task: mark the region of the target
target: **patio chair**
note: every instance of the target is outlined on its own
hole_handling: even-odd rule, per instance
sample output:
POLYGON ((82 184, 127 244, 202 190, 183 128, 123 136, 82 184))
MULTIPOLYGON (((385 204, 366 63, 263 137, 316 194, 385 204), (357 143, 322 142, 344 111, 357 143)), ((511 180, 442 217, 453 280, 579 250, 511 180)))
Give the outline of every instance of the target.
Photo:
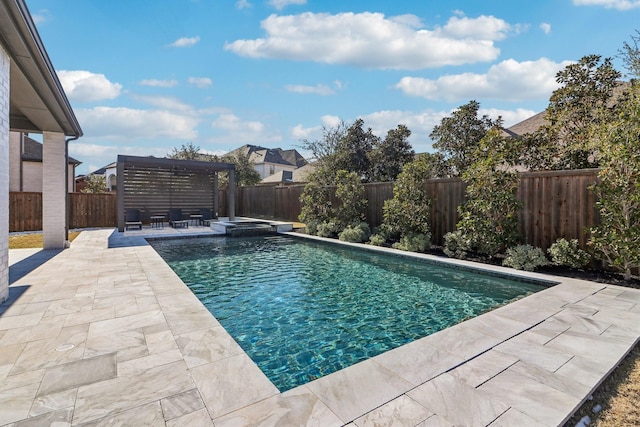
POLYGON ((211 221, 215 219, 212 214, 212 210, 208 208, 201 208, 200 211, 200 215, 203 215, 200 219, 200 224, 205 226, 209 226, 211 221))
POLYGON ((136 228, 142 230, 142 225, 140 211, 139 209, 125 209, 125 230, 132 228, 136 228))
POLYGON ((169 225, 174 228, 179 228, 181 227, 188 228, 188 221, 183 219, 182 210, 179 208, 171 208, 169 211, 169 225))

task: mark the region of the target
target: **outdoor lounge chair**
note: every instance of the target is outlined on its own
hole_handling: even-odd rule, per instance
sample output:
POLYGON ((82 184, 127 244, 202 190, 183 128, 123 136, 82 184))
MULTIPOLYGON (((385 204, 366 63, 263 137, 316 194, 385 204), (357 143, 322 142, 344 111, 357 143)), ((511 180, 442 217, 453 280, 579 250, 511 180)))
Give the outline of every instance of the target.
POLYGON ((142 231, 142 225, 140 213, 140 209, 125 209, 125 230, 136 227, 142 231))
POLYGON ((188 228, 188 220, 183 220, 182 210, 179 208, 171 208, 169 212, 169 225, 174 228, 178 228, 182 227, 184 228, 188 228))
POLYGON ((213 218, 212 210, 208 208, 201 208, 200 211, 200 215, 203 215, 200 219, 200 224, 205 226, 209 226, 211 221, 215 219, 216 218, 213 218))

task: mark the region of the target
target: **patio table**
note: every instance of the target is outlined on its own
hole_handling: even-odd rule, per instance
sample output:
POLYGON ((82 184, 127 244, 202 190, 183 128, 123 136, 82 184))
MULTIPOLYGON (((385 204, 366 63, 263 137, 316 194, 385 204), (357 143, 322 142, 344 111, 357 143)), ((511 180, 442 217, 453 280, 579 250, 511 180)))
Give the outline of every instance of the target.
POLYGON ((164 228, 164 222, 165 216, 163 215, 151 215, 150 218, 151 224, 151 228, 164 228))

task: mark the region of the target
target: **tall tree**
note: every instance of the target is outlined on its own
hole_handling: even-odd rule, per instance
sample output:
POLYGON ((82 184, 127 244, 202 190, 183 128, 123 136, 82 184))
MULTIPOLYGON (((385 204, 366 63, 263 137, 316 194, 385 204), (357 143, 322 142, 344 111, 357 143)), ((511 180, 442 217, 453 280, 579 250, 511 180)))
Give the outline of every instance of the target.
POLYGON ((371 128, 363 130, 364 121, 358 118, 347 130, 346 134, 339 142, 332 163, 336 171, 343 170, 356 173, 362 181, 370 182, 371 166, 368 155, 372 151, 373 147, 378 145, 379 138, 373 134, 371 128))
POLYGON ((478 113, 480 106, 479 102, 473 100, 454 111, 451 116, 442 119, 440 125, 435 126, 429 137, 434 141, 433 146, 442 154, 450 176, 461 176, 469 167, 473 161, 473 154, 480 141, 484 138, 490 128, 494 127, 496 123, 486 115, 478 118, 478 113))
MULTIPOLYGON (((230 154, 226 154, 220 157, 213 154, 202 153, 200 147, 195 145, 191 142, 182 145, 179 149, 174 147, 166 157, 181 160, 194 160, 210 162, 218 162, 231 163, 235 164, 235 183, 239 186, 249 186, 258 184, 262 179, 260 174, 255 169, 255 164, 250 160, 248 155, 242 153, 230 154)), ((222 172, 219 177, 220 179, 219 184, 221 188, 225 188, 228 183, 228 173, 222 172)))
POLYGON ((399 125, 396 129, 389 130, 385 138, 369 152, 369 158, 371 171, 369 179, 373 182, 382 182, 395 181, 402 170, 403 166, 414 159, 415 153, 408 139, 412 132, 404 125, 399 125))
POLYGON ((572 64, 557 73, 556 81, 562 85, 552 93, 546 112, 547 124, 540 129, 541 143, 548 144, 548 153, 554 153, 548 163, 552 169, 578 169, 598 166, 598 151, 597 142, 593 137, 593 130, 612 120, 614 90, 619 84, 620 73, 614 69, 610 58, 603 59, 598 55, 589 55, 582 58, 578 63, 572 64))
POLYGON ((625 280, 630 280, 632 268, 640 267, 640 146, 638 142, 640 137, 640 86, 634 85, 621 99, 616 108, 617 116, 616 120, 600 128, 601 144, 601 169, 598 176, 598 180, 594 187, 598 199, 597 204, 602 222, 592 229, 591 243, 596 251, 597 256, 624 273, 625 280))
POLYGON ((200 152, 200 147, 195 145, 191 142, 187 142, 186 144, 182 144, 180 148, 172 148, 172 152, 168 153, 167 158, 173 159, 184 160, 212 161, 218 161, 217 156, 200 152))
POLYGON ((628 75, 634 78, 640 77, 640 46, 638 45, 640 42, 640 31, 636 30, 636 34, 631 36, 631 42, 623 42, 623 48, 618 50, 618 57, 622 59, 628 75))
POLYGON ((518 242, 520 238, 518 223, 518 215, 523 203, 517 198, 517 192, 519 180, 518 173, 512 169, 515 157, 509 143, 514 139, 502 137, 500 133, 501 127, 496 126, 481 140, 474 154, 474 160, 470 167, 463 175, 463 179, 467 185, 465 192, 467 201, 458 208, 460 216, 456 232, 461 234, 469 244, 470 248, 481 254, 493 256, 518 242))
MULTIPOLYGON (((255 185, 261 182, 262 178, 259 172, 255 168, 255 163, 251 161, 247 154, 238 152, 234 154, 225 154, 218 161, 235 164, 235 184, 241 186, 250 186, 255 185)), ((222 186, 226 187, 228 180, 226 173, 221 175, 220 182, 222 186)))

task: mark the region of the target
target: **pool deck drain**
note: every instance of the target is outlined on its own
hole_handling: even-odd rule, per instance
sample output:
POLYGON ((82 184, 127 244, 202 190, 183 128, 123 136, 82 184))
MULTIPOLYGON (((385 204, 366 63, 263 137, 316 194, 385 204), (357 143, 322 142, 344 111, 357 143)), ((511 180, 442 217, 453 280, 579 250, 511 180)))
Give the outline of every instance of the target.
MULTIPOLYGON (((431 426, 447 425, 538 426, 562 425, 640 339, 640 290, 536 274, 525 275, 536 279, 558 281, 558 285, 281 394, 141 236, 109 230, 84 231, 67 250, 44 257, 41 252, 10 251, 10 264, 22 272, 10 287, 10 300, 0 307, 0 425, 120 425, 299 426, 359 426, 380 425, 431 426)), ((482 266, 495 272, 514 272, 504 268, 482 266)))

